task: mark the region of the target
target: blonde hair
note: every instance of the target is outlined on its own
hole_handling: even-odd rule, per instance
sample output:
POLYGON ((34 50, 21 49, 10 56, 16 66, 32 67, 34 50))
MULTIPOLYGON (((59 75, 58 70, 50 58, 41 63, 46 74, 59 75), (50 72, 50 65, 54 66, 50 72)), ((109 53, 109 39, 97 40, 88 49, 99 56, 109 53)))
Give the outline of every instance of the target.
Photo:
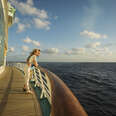
POLYGON ((27 59, 27 63, 29 63, 29 61, 30 57, 34 55, 35 53, 36 52, 41 50, 39 49, 34 49, 30 54, 27 59))

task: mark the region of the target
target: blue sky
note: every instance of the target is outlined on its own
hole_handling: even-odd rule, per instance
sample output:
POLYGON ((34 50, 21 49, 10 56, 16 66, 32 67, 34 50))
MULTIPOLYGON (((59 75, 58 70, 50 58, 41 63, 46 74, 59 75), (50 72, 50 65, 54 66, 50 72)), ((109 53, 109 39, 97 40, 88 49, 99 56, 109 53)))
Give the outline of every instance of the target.
POLYGON ((115 15, 116 7, 115 8, 116 1, 114 0, 58 0, 52 0, 48 1, 44 0, 8 0, 16 9, 16 14, 15 18, 14 23, 9 29, 9 34, 8 43, 9 48, 7 58, 7 60, 25 60, 31 51, 35 48, 40 48, 42 52, 40 57, 38 61, 61 62, 95 62, 99 61, 104 62, 109 62, 116 61, 116 51, 115 53, 116 45, 116 32, 115 34, 116 26, 116 13, 115 15))

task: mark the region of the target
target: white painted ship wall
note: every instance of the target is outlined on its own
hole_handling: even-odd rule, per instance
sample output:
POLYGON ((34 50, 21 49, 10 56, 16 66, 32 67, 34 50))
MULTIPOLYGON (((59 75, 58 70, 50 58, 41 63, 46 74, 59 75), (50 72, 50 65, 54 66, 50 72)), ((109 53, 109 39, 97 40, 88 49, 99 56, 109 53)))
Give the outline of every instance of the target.
POLYGON ((8 46, 8 15, 7 4, 7 0, 1 0, 2 8, 3 8, 4 20, 4 24, 5 22, 4 27, 5 29, 4 30, 5 34, 4 39, 5 40, 4 43, 4 56, 3 54, 4 58, 2 62, 2 65, 0 67, 0 74, 5 70, 6 62, 6 57, 8 46))

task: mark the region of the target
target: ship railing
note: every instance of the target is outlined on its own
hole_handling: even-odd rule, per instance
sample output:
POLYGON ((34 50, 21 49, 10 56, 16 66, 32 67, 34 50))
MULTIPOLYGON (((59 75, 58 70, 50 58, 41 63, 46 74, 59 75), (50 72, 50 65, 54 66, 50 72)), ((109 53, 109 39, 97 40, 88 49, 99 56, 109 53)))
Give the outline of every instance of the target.
MULTIPOLYGON (((52 96, 51 98, 52 94, 51 96, 52 91, 51 93, 52 89, 51 91, 51 84, 49 78, 45 72, 41 71, 40 71, 39 67, 34 67, 34 65, 31 69, 31 74, 32 72, 31 77, 32 77, 31 81, 35 81, 35 85, 33 86, 38 87, 42 88, 41 89, 41 92, 40 99, 44 98, 44 97, 48 99, 49 103, 51 104, 52 99, 51 101, 52 96)), ((10 66, 14 66, 24 73, 25 75, 24 69, 26 64, 24 63, 11 63, 6 65, 10 66)))
POLYGON ((5 65, 9 66, 13 66, 20 70, 21 71, 25 74, 24 72, 24 68, 26 64, 24 63, 8 63, 5 65))
POLYGON ((40 98, 44 98, 43 97, 47 98, 50 104, 51 104, 51 84, 49 79, 47 75, 47 74, 39 70, 41 69, 34 67, 33 67, 32 71, 33 69, 33 75, 32 76, 35 80, 35 86, 37 86, 41 88, 42 90, 40 98))
POLYGON ((26 64, 24 63, 14 63, 14 66, 23 72, 24 72, 24 68, 26 64))

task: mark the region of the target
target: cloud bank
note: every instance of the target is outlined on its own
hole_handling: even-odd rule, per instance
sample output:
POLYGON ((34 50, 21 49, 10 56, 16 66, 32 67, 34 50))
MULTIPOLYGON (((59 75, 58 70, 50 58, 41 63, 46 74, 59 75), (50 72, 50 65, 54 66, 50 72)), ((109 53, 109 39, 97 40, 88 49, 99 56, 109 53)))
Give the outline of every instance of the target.
POLYGON ((57 48, 49 48, 41 51, 43 52, 41 53, 50 54, 58 54, 59 53, 59 49, 57 48))
POLYGON ((32 44, 35 46, 39 47, 40 46, 40 42, 35 40, 30 39, 32 38, 27 37, 23 40, 25 43, 32 44))
POLYGON ((22 20, 21 21, 19 17, 16 17, 14 23, 18 24, 17 32, 20 33, 24 31, 30 27, 31 26, 33 26, 37 28, 37 29, 41 29, 50 30, 50 26, 51 22, 49 21, 49 17, 47 11, 43 10, 44 9, 39 9, 34 6, 34 0, 28 0, 25 2, 24 2, 17 0, 8 0, 12 3, 10 4, 13 4, 20 13, 25 16, 29 16, 31 20, 28 20, 28 24, 27 21, 25 24, 22 20))
POLYGON ((84 32, 80 32, 80 35, 86 37, 93 39, 106 39, 107 37, 107 35, 103 34, 105 35, 102 35, 98 33, 92 32, 90 32, 87 30, 82 31, 84 32))

